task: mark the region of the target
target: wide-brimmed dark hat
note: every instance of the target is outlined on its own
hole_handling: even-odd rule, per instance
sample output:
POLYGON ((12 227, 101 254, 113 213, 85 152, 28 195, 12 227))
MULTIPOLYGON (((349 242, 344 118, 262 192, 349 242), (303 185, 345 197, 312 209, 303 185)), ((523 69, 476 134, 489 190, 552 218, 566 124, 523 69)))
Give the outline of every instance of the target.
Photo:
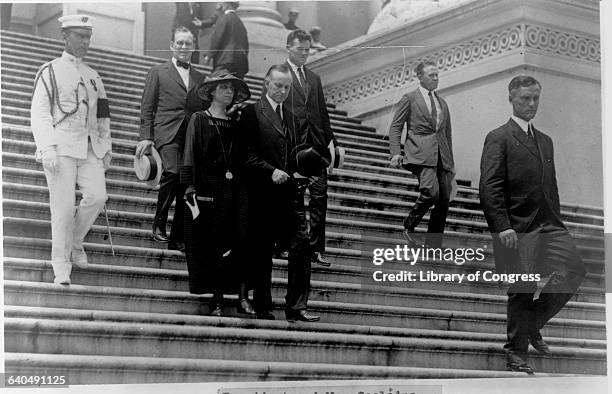
POLYGON ((251 93, 246 83, 226 70, 217 70, 212 73, 204 80, 201 82, 197 88, 197 93, 200 98, 205 101, 210 101, 210 94, 216 87, 219 83, 226 82, 231 82, 234 88, 234 97, 231 105, 244 102, 250 98, 251 93))

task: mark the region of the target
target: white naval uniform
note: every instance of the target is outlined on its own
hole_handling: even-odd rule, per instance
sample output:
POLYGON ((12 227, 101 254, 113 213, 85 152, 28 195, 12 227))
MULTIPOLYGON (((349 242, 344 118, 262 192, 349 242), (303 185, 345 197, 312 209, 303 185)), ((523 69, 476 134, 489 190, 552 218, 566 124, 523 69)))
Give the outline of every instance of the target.
POLYGON ((70 257, 73 248, 82 250, 83 240, 102 209, 107 199, 103 158, 111 149, 110 120, 105 89, 99 74, 70 53, 64 52, 62 56, 42 66, 38 73, 31 106, 31 127, 37 148, 36 157, 39 162, 44 151, 55 148, 57 156, 55 173, 44 168, 49 190, 52 231, 52 248, 51 259, 56 283, 68 279, 72 268, 70 257), (75 212, 75 183, 79 186, 83 196, 75 212), (53 95, 52 73, 56 82, 57 90, 53 95), (50 95, 55 96, 52 105, 50 95), (66 117, 65 113, 75 111, 66 117))

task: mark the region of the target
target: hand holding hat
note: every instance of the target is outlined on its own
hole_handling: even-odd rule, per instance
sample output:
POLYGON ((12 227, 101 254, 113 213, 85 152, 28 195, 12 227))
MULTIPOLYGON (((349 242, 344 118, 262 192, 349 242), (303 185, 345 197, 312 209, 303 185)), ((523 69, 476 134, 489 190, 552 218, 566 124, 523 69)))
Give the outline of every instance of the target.
POLYGON ((138 143, 136 147, 135 155, 139 160, 145 152, 151 147, 153 146, 153 141, 151 140, 143 140, 139 142, 138 143))

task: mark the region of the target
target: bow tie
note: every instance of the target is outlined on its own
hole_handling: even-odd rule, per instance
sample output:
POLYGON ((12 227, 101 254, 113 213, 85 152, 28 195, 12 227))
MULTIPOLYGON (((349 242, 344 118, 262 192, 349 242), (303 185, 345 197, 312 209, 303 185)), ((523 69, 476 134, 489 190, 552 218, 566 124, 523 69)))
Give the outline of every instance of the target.
POLYGON ((190 64, 189 62, 185 62, 177 59, 176 62, 177 66, 188 70, 190 68, 190 64))

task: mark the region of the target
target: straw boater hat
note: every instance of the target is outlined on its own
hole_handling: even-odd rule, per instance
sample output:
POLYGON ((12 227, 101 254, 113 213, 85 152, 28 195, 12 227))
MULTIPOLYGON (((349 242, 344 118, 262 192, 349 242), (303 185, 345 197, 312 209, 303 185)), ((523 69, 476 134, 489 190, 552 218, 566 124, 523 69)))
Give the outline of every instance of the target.
POLYGON ((159 184, 162 173, 162 161, 158 152, 155 147, 151 147, 150 152, 144 154, 139 158, 135 156, 134 161, 134 170, 138 179, 142 181, 145 181, 148 186, 153 187, 157 186, 159 184))
POLYGON ((331 143, 328 148, 329 148, 331 156, 331 160, 328 168, 327 169, 328 175, 332 175, 334 169, 338 169, 343 167, 345 158, 345 149, 342 147, 338 147, 331 143))
POLYGON ((230 105, 241 103, 249 99, 251 94, 247 84, 242 80, 233 75, 226 70, 217 70, 212 73, 202 82, 201 81, 197 89, 197 93, 200 98, 209 103, 211 99, 210 96, 211 92, 215 89, 219 83, 226 82, 231 82, 234 88, 234 97, 232 102, 230 105))

